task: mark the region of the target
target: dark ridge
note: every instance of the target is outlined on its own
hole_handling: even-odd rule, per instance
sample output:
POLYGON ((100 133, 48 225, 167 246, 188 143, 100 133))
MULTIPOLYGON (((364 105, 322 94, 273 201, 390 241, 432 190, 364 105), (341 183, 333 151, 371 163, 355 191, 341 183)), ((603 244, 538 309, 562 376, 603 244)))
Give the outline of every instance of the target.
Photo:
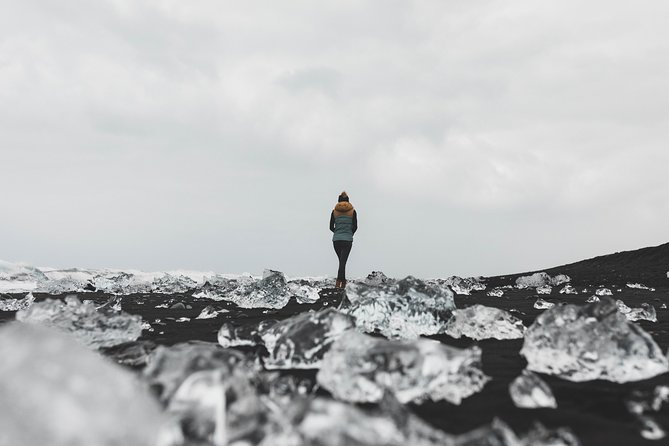
POLYGON ((565 274, 571 277, 573 285, 582 285, 615 284, 622 286, 626 283, 639 283, 653 287, 669 286, 667 275, 669 271, 669 242, 658 246, 644 248, 631 251, 623 251, 612 254, 600 256, 553 268, 509 275, 486 278, 486 282, 492 287, 513 284, 518 277, 544 271, 550 275, 565 274))

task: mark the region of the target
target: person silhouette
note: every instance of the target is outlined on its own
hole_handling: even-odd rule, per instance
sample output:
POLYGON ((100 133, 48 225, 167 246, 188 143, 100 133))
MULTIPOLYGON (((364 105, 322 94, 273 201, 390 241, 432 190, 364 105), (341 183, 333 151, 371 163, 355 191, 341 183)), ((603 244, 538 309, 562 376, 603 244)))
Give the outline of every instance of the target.
POLYGON ((346 263, 352 247, 353 241, 353 236, 357 230, 357 212, 349 201, 348 194, 344 191, 339 195, 337 204, 331 213, 329 226, 333 234, 333 245, 339 261, 339 265, 335 287, 344 289, 346 285, 346 277, 345 273, 346 263))

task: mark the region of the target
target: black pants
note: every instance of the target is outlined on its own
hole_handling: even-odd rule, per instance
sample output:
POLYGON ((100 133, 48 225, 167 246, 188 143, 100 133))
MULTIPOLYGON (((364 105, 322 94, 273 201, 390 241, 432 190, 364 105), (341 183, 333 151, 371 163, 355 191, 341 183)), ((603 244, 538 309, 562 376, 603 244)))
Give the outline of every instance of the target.
POLYGON ((346 263, 352 247, 352 241, 346 241, 338 240, 333 242, 334 248, 339 260, 339 265, 337 277, 338 280, 346 280, 345 275, 345 271, 346 263))

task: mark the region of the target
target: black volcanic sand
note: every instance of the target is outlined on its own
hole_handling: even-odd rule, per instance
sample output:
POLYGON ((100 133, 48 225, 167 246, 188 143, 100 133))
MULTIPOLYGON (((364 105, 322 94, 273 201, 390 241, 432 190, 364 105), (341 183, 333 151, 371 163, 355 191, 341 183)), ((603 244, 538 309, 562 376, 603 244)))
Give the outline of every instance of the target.
MULTIPOLYGON (((508 385, 525 368, 526 362, 519 354, 523 340, 486 340, 477 342, 464 338, 457 340, 444 335, 431 337, 446 344, 461 347, 480 345, 484 372, 492 378, 482 391, 466 399, 458 406, 445 402, 429 402, 419 405, 409 405, 412 411, 433 425, 453 434, 466 432, 489 422, 495 417, 502 419, 520 434, 528 430, 536 420, 551 428, 570 426, 584 445, 618 445, 669 444, 667 439, 656 441, 645 440, 639 433, 640 424, 626 410, 623 400, 635 390, 651 390, 658 384, 669 385, 669 374, 638 382, 621 384, 599 381, 574 383, 547 375, 541 375, 553 391, 558 403, 558 409, 520 409, 515 407, 508 393, 508 385)), ((502 298, 489 297, 485 293, 496 286, 513 284, 518 275, 487 278, 487 291, 474 293, 470 296, 456 296, 456 306, 460 309, 477 303, 512 311, 528 327, 543 310, 533 309, 533 303, 540 297, 547 301, 582 304, 601 285, 612 289, 614 299, 622 299, 629 307, 637 307, 645 301, 657 309, 658 322, 636 322, 650 333, 664 352, 669 348, 669 310, 659 309, 662 303, 669 303, 669 281, 666 276, 669 263, 669 244, 658 247, 601 257, 548 270, 551 275, 562 273, 570 275, 579 295, 558 294, 560 287, 554 287, 551 295, 537 295, 534 290, 506 290, 502 298), (638 282, 655 287, 655 291, 632 289, 624 285, 629 282, 638 282)), ((217 332, 223 322, 232 322, 239 325, 254 324, 266 319, 283 319, 304 311, 338 305, 340 297, 335 290, 322 290, 322 300, 312 305, 302 305, 292 301, 283 309, 241 309, 228 302, 194 298, 189 295, 140 294, 122 297, 123 311, 140 315, 154 327, 153 333, 145 330, 140 340, 149 340, 161 345, 169 345, 190 340, 217 341, 217 332), (229 310, 214 319, 195 320, 206 305, 229 310), (154 308, 165 303, 171 305, 179 302, 191 307, 184 309, 154 308), (192 318, 187 322, 175 322, 182 317, 192 318)), ((665 429, 669 431, 669 403, 658 412, 649 414, 665 429)), ((99 293, 86 293, 78 297, 104 303, 110 296, 99 293)), ((0 322, 14 319, 14 312, 0 312, 0 322)), ((294 375, 315 377, 315 372, 295 371, 294 375)), ((52 296, 35 294, 38 301, 52 296)))

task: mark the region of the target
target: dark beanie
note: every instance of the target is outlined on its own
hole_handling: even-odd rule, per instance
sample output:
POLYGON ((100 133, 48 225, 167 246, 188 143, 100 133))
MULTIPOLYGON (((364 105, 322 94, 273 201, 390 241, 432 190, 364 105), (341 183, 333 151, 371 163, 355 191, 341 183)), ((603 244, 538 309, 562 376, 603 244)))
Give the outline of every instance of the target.
POLYGON ((347 192, 343 192, 339 195, 338 200, 338 202, 348 202, 349 200, 348 195, 345 193, 347 192))

